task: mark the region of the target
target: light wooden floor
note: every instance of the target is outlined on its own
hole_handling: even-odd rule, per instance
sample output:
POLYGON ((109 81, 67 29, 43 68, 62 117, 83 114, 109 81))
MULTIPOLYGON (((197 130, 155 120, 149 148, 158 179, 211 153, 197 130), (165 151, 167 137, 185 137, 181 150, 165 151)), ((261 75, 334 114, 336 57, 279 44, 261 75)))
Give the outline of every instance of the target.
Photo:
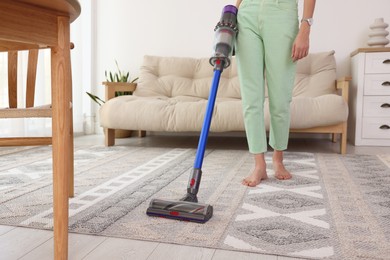
MULTIPOLYGON (((185 246, 153 242, 75 234, 69 234, 69 259, 102 260, 130 259, 135 260, 163 260, 184 259, 203 260, 207 259, 218 260, 254 259, 259 260, 291 260, 299 258, 293 258, 223 250, 185 246)), ((7 260, 20 259, 27 260, 40 260, 53 259, 53 233, 49 231, 0 225, 0 260, 7 260)), ((160 136, 155 135, 144 138, 135 138, 117 139, 117 145, 172 147, 185 147, 196 148, 198 137, 180 135, 175 137, 166 135, 160 136)), ((289 145, 289 151, 332 153, 339 152, 339 145, 324 139, 293 139, 289 145)), ((207 148, 247 149, 246 141, 243 137, 211 136, 208 142, 207 148)), ((356 147, 348 144, 347 152, 358 154, 379 154, 390 153, 390 147, 356 147)), ((83 136, 75 138, 75 146, 94 144, 104 144, 103 135, 83 136)))

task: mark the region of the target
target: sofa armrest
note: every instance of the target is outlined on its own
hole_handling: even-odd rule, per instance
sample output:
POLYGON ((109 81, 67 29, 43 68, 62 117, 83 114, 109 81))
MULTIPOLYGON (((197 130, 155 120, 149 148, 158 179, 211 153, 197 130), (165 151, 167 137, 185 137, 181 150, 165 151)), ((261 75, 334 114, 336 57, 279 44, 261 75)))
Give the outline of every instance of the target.
POLYGON ((120 91, 127 92, 133 92, 136 88, 137 84, 136 83, 116 82, 102 82, 102 83, 105 87, 105 101, 107 101, 115 97, 115 93, 120 91))
POLYGON ((349 88, 349 82, 353 79, 350 77, 342 77, 336 81, 336 88, 337 90, 341 90, 341 95, 346 103, 348 104, 349 88))

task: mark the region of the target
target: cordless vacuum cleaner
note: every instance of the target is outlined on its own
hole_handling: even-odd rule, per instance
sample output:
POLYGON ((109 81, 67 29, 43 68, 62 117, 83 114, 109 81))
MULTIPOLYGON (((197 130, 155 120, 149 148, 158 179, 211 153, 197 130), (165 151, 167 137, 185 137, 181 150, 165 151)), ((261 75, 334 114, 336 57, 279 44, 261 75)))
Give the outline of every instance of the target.
POLYGON ((223 9, 221 18, 215 28, 215 36, 214 55, 209 59, 210 63, 214 68, 214 74, 204 120, 201 131, 193 169, 188 182, 187 191, 186 196, 179 201, 164 200, 158 199, 152 199, 147 210, 147 215, 194 222, 203 223, 207 222, 212 216, 213 212, 213 206, 206 204, 198 203, 197 194, 199 189, 202 173, 202 165, 209 131, 216 98, 221 72, 230 65, 230 57, 232 56, 233 48, 237 32, 237 8, 232 5, 226 5, 223 9))

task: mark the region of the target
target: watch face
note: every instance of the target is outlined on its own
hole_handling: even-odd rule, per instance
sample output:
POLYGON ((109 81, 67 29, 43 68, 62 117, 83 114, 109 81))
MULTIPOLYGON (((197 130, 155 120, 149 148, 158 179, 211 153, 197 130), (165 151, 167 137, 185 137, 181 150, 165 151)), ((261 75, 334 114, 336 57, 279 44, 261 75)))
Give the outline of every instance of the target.
POLYGON ((314 18, 308 18, 306 19, 302 19, 301 22, 306 22, 311 26, 312 25, 314 20, 312 19, 314 18))

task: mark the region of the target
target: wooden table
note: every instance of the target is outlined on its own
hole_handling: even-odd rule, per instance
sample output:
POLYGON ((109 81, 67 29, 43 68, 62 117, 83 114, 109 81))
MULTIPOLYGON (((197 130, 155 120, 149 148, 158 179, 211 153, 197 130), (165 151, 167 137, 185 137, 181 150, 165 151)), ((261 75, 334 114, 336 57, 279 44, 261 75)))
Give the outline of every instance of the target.
POLYGON ((72 106, 72 84, 70 54, 70 24, 79 16, 81 9, 78 0, 0 0, 0 51, 37 49, 38 48, 51 48, 52 123, 53 174, 54 246, 54 259, 68 259, 68 212, 69 180, 73 173, 73 129, 72 106))

